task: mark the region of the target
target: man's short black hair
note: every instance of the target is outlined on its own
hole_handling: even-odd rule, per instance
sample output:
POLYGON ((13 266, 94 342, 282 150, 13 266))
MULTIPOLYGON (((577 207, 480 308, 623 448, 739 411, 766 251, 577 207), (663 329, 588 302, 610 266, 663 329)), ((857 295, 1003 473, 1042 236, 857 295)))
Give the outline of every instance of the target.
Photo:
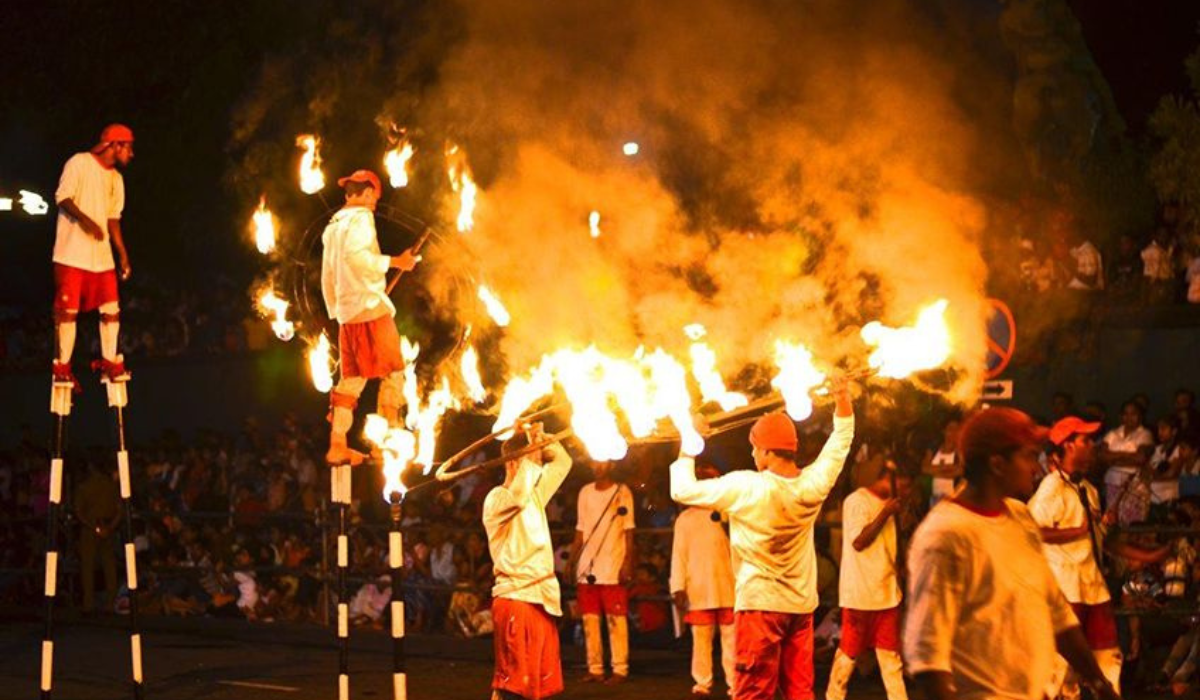
POLYGON ((792 450, 768 449, 765 452, 779 457, 790 463, 796 463, 798 458, 797 456, 797 452, 792 450))

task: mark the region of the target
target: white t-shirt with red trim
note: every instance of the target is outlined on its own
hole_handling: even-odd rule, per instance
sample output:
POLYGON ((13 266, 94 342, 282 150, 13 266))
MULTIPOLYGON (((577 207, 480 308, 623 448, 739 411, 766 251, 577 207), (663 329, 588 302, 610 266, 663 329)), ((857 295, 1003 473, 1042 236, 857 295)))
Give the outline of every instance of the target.
POLYGON ((53 251, 53 262, 91 272, 104 272, 116 268, 107 224, 110 219, 120 219, 125 201, 123 178, 115 168, 106 168, 93 154, 85 152, 72 156, 65 164, 55 196, 56 204, 69 199, 101 228, 104 234, 102 240, 97 240, 85 231, 77 220, 60 207, 57 216, 55 245, 53 251))
POLYGON ((886 502, 866 488, 859 488, 843 500, 842 517, 843 547, 839 581, 839 605, 843 608, 867 611, 885 610, 898 606, 902 598, 896 569, 897 545, 895 518, 889 518, 874 541, 861 551, 854 550, 853 541, 881 512, 886 502))
POLYGON ((626 556, 626 532, 635 528, 634 506, 632 494, 628 487, 622 484, 614 484, 604 490, 597 489, 594 482, 584 486, 578 494, 577 513, 577 530, 585 541, 577 563, 577 582, 587 582, 589 573, 595 577, 594 583, 600 585, 620 584, 620 572, 626 556))

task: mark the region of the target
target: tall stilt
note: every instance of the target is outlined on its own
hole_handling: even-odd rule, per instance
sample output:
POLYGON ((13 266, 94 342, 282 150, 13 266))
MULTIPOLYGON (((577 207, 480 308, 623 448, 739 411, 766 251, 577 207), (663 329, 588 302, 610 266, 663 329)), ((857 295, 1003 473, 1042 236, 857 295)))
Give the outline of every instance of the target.
POLYGON ((401 529, 403 494, 394 491, 390 496, 391 512, 391 529, 389 535, 389 566, 391 570, 391 594, 390 609, 392 624, 393 652, 393 700, 407 700, 406 661, 404 637, 404 610, 402 580, 402 572, 404 560, 402 534, 401 529))
POLYGON ((138 584, 130 468, 125 436, 124 409, 128 404, 127 382, 104 379, 109 405, 115 411, 118 447, 116 454, 123 522, 123 549, 125 557, 126 578, 129 597, 129 619, 132 687, 135 700, 142 700, 144 691, 143 665, 138 600, 138 584))
POLYGON ((50 466, 50 478, 49 501, 47 512, 47 526, 44 594, 44 629, 41 652, 40 697, 44 700, 52 698, 54 641, 54 605, 57 589, 59 510, 61 504, 67 419, 71 411, 73 382, 52 382, 50 409, 54 417, 54 430, 50 466))
POLYGON ((338 680, 339 700, 349 700, 349 618, 347 586, 347 573, 349 562, 349 542, 347 532, 348 509, 351 502, 351 468, 348 464, 331 468, 331 501, 337 505, 338 516, 337 553, 337 579, 336 583, 337 607, 337 633, 339 640, 339 675, 338 680))

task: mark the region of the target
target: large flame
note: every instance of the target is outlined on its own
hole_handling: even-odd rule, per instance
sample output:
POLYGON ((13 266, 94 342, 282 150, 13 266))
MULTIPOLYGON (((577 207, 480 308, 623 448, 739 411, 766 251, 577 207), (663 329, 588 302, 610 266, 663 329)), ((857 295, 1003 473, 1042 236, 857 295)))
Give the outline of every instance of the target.
POLYGON ((946 362, 952 350, 950 332, 944 315, 949 302, 943 298, 931 304, 920 311, 915 325, 908 327, 890 328, 877 321, 866 324, 861 331, 863 341, 875 348, 868 359, 869 367, 878 370, 879 376, 898 379, 907 377, 916 372, 937 368, 946 362))
POLYGON ((690 347, 690 355, 692 363, 692 373, 699 385, 703 402, 712 401, 718 403, 724 411, 729 411, 749 404, 745 394, 729 391, 716 368, 716 354, 707 343, 702 340, 706 334, 706 329, 701 324, 693 324, 685 327, 685 332, 693 341, 690 347))
POLYGON ((293 323, 287 320, 286 315, 289 303, 277 295, 273 289, 268 288, 261 293, 258 299, 258 305, 261 313, 268 317, 273 316, 271 323, 272 330, 280 340, 289 341, 294 337, 295 328, 293 323))
POLYGON ((467 389, 469 398, 476 403, 482 403, 487 398, 487 391, 483 385, 480 371, 478 354, 473 346, 468 345, 462 355, 460 362, 460 370, 462 379, 467 389))
POLYGON ((331 355, 331 346, 326 335, 322 333, 315 344, 309 349, 307 357, 311 379, 316 390, 322 393, 327 393, 333 389, 333 363, 331 355))
POLYGON ((325 188, 325 177, 320 167, 322 162, 319 152, 319 139, 313 135, 299 135, 296 142, 297 146, 306 150, 300 161, 299 172, 300 189, 307 194, 313 194, 325 188))
POLYGON ((594 210, 589 215, 589 227, 591 238, 599 238, 602 232, 599 225, 601 217, 599 211, 594 210))
POLYGON ((408 171, 409 163, 414 154, 414 147, 405 137, 401 137, 394 147, 386 152, 384 160, 385 169, 388 174, 390 183, 393 188, 403 188, 407 186, 410 176, 408 171))
POLYGON ((384 479, 383 496, 386 501, 391 501, 394 493, 402 497, 408 491, 402 480, 404 470, 417 457, 417 438, 409 431, 399 427, 389 427, 387 420, 378 414, 369 414, 364 425, 364 437, 379 448, 383 458, 382 471, 384 479))
POLYGON ((794 421, 806 420, 812 413, 813 404, 810 392, 825 382, 826 375, 815 367, 811 351, 801 344, 778 340, 775 346, 775 362, 780 372, 771 380, 771 385, 777 389, 785 399, 787 412, 794 421))
POLYGON ((415 430, 418 422, 418 415, 420 404, 419 390, 416 372, 416 360, 420 352, 420 345, 410 340, 405 336, 401 336, 401 356, 405 364, 404 374, 405 378, 403 390, 407 409, 405 423, 410 430, 415 430))
POLYGON ((507 327, 511 321, 511 316, 498 297, 485 285, 480 285, 478 291, 478 296, 485 306, 486 310, 498 327, 507 327))
POLYGON ((434 461, 438 426, 442 417, 447 410, 459 408, 459 404, 451 391, 449 377, 443 377, 436 389, 430 393, 425 403, 417 412, 415 431, 418 444, 415 461, 424 466, 424 473, 428 474, 432 468, 434 461))
POLYGON ((459 195, 459 210, 456 221, 457 230, 461 232, 470 231, 474 225, 474 212, 476 204, 477 188, 464 152, 456 144, 448 144, 446 154, 449 180, 453 191, 459 195))
POLYGON ((680 363, 660 348, 645 358, 645 362, 651 370, 651 384, 653 391, 651 398, 654 414, 668 417, 681 436, 681 450, 684 454, 697 455, 704 450, 704 440, 695 428, 690 407, 691 399, 687 388, 686 371, 680 363))
POLYGON ((38 216, 47 214, 49 210, 49 204, 40 194, 26 190, 19 190, 20 197, 19 202, 23 210, 28 214, 38 216))
POLYGON ((259 252, 265 255, 269 253, 276 247, 276 222, 272 213, 266 206, 265 195, 261 195, 259 205, 252 216, 252 223, 254 230, 256 246, 259 252))

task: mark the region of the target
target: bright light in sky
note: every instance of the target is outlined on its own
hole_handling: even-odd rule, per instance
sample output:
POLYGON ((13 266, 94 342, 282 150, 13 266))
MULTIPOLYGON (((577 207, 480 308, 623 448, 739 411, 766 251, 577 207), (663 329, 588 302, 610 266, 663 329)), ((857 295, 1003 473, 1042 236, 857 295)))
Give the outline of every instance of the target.
POLYGON ((629 156, 634 156, 638 154, 640 149, 639 144, 636 142, 631 141, 624 144, 623 147, 623 151, 624 155, 629 156))

